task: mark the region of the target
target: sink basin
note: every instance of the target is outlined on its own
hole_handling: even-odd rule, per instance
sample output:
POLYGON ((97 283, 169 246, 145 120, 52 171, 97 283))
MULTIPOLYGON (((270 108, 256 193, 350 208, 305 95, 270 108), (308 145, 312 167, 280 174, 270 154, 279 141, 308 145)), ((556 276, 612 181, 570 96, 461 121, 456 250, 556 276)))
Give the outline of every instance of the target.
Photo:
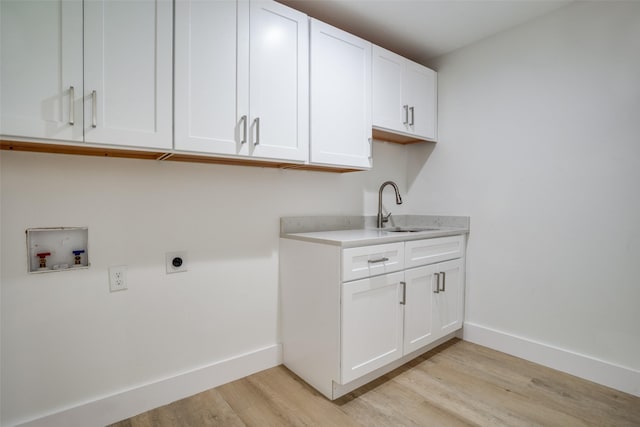
POLYGON ((439 230, 439 228, 435 227, 393 227, 389 228, 381 229, 388 232, 396 232, 403 233, 408 232, 406 233, 415 232, 432 231, 439 230))

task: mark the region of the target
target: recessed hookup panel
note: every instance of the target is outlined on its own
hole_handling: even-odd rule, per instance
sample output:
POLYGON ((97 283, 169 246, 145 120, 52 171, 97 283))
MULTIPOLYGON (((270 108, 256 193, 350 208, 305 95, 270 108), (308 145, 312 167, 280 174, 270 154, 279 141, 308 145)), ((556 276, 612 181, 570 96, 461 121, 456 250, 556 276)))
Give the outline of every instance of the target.
POLYGON ((66 271, 89 268, 88 227, 50 227, 48 228, 30 228, 26 230, 27 260, 27 268, 29 273, 40 273, 66 271))

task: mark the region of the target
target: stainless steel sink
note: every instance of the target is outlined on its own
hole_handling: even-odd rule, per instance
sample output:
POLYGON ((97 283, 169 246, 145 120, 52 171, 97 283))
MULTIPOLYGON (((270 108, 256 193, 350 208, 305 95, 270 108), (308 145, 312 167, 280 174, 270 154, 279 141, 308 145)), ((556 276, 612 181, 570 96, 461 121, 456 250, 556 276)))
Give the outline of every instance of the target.
POLYGON ((388 232, 409 233, 413 232, 434 231, 439 230, 439 228, 435 227, 392 227, 388 228, 380 229, 388 232))

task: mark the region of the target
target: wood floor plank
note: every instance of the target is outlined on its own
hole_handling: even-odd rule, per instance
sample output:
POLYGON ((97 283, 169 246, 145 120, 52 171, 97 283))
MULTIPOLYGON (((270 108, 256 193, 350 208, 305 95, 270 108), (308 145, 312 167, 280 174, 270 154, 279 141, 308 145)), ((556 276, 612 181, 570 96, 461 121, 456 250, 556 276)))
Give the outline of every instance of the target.
MULTIPOLYGON (((421 366, 427 377, 437 377, 440 384, 445 384, 448 390, 458 390, 477 411, 490 412, 504 425, 517 426, 541 425, 558 426, 587 426, 581 420, 543 404, 539 401, 532 399, 529 395, 514 393, 511 388, 505 388, 498 384, 488 382, 476 375, 466 373, 452 366, 441 360, 437 365, 427 363, 421 366)), ((441 403, 446 405, 446 401, 441 403)))
POLYGON ((386 381, 356 398, 342 400, 340 404, 343 411, 365 426, 387 426, 391 425, 414 426, 432 425, 457 427, 468 426, 472 425, 457 416, 429 403, 417 393, 395 381, 386 381))
POLYGON ((272 399, 261 390, 248 380, 250 378, 245 378, 226 384, 218 388, 221 394, 247 426, 263 425, 266 426, 278 426, 289 425, 289 419, 286 413, 282 413, 280 408, 272 404, 272 399))
POLYGON ((216 389, 212 389, 172 403, 142 414, 114 425, 120 427, 171 427, 194 426, 219 426, 244 427, 245 425, 235 412, 229 406, 216 389))
POLYGON ((574 427, 591 426, 640 427, 640 398, 602 386, 502 353, 464 341, 452 340, 332 403, 283 366, 272 368, 119 422, 114 427, 289 426, 338 426, 343 427, 374 426, 507 426, 512 427, 525 426, 574 427))
POLYGON ((527 396, 538 404, 560 411, 582 420, 588 425, 592 425, 594 417, 599 420, 598 425, 609 425, 607 420, 616 420, 616 425, 625 425, 640 426, 640 405, 637 397, 606 387, 508 355, 466 342, 462 342, 443 356, 443 361, 450 360, 454 369, 483 379, 504 388, 515 395, 527 396))
POLYGON ((254 383, 262 390, 269 395, 291 416, 295 415, 295 422, 291 425, 321 426, 360 427, 360 424, 345 414, 342 410, 304 382, 300 381, 287 369, 283 365, 275 368, 261 372, 251 377, 250 381, 254 383))

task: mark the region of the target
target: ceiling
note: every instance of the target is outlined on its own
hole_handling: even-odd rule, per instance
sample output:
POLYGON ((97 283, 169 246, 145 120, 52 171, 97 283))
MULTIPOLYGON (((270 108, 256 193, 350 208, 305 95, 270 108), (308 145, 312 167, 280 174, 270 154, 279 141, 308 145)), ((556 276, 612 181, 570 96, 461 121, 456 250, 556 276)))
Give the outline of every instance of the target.
POLYGON ((277 0, 280 2, 320 20, 342 29, 423 64, 428 64, 430 59, 457 49, 496 33, 515 26, 568 4, 572 0, 393 0, 277 0))

